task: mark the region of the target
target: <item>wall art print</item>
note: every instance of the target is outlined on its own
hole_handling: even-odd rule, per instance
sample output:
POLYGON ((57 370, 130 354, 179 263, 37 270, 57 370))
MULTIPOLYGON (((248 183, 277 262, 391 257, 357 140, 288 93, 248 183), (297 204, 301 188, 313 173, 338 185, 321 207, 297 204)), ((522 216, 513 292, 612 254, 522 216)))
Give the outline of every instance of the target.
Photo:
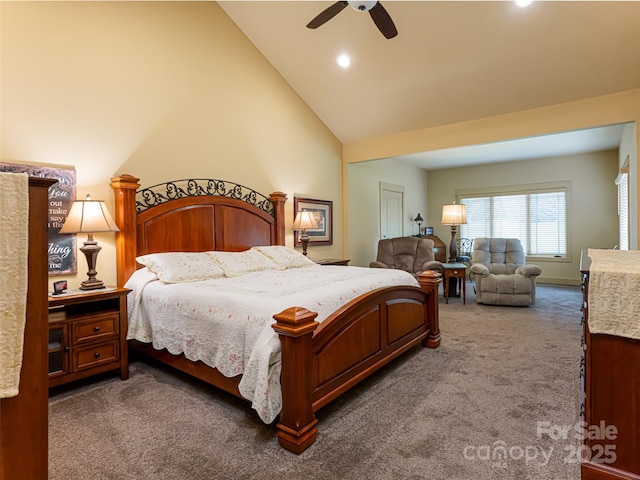
MULTIPOLYGON (((294 197, 294 218, 298 211, 311 211, 318 225, 318 229, 307 229, 306 233, 309 237, 309 242, 320 245, 333 245, 333 220, 332 201, 320 200, 315 199, 294 197)), ((300 233, 296 231, 294 234, 294 246, 301 246, 300 233)))
POLYGON ((72 275, 77 273, 77 261, 76 234, 59 234, 76 195, 76 171, 72 169, 65 169, 41 166, 16 164, 0 162, 0 172, 26 173, 30 176, 56 179, 59 181, 49 188, 48 221, 48 272, 50 276, 72 275))

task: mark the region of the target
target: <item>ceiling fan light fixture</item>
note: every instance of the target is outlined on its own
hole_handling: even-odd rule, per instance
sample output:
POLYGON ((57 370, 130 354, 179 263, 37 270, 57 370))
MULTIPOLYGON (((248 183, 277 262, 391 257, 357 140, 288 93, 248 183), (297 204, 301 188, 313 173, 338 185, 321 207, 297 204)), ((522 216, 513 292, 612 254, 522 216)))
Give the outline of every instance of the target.
POLYGON ((348 1, 348 3, 354 10, 361 11, 368 11, 370 10, 374 7, 377 2, 377 0, 369 1, 364 0, 366 1, 348 1))

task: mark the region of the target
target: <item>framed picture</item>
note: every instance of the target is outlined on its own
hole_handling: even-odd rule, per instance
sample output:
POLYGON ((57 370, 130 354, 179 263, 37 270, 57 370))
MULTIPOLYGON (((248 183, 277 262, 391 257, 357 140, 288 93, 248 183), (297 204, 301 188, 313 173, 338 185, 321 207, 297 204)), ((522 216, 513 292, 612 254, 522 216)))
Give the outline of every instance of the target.
MULTIPOLYGON (((309 242, 316 244, 333 245, 333 224, 332 201, 328 201, 305 198, 294 197, 294 217, 300 211, 311 211, 319 228, 306 230, 306 233, 309 237, 309 242)), ((300 232, 294 231, 294 242, 295 246, 300 246, 300 232)))
POLYGON ((48 276, 55 276, 77 274, 77 243, 75 234, 63 234, 59 232, 62 227, 76 195, 76 171, 72 169, 57 168, 42 166, 15 164, 0 162, 0 172, 26 173, 33 177, 54 178, 59 182, 49 187, 48 222, 48 276))
POLYGON ((432 227, 425 227, 425 232, 424 234, 428 236, 432 236, 434 231, 434 228, 432 227))

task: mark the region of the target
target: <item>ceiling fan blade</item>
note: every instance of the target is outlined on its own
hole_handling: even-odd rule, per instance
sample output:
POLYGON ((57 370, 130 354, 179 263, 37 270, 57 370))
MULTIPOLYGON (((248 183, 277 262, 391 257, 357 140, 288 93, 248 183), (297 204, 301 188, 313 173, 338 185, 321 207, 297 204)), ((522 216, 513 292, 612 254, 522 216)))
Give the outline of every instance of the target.
POLYGON ((398 33, 393 21, 390 16, 386 10, 379 1, 375 5, 369 12, 372 19, 382 34, 388 39, 395 37, 398 33))
POLYGON ((349 3, 346 1, 338 1, 323 11, 315 17, 312 21, 307 24, 307 28, 313 29, 317 28, 322 25, 342 11, 349 3))

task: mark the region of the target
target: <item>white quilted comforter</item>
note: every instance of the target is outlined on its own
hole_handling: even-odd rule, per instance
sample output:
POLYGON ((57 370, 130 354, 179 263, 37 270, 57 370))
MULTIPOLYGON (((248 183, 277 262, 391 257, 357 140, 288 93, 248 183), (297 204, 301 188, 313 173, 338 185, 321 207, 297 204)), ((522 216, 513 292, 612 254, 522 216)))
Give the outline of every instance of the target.
POLYGON ((255 272, 237 277, 184 283, 170 284, 161 282, 146 268, 139 270, 131 277, 126 286, 132 289, 128 299, 129 323, 127 338, 153 344, 156 349, 166 349, 173 354, 183 353, 192 361, 200 360, 229 377, 243 374, 239 387, 241 394, 250 401, 264 423, 271 423, 281 410, 280 369, 280 341, 272 327, 273 315, 293 306, 303 307, 318 313, 317 321, 321 322, 345 303, 368 291, 382 287, 396 285, 420 286, 414 277, 404 271, 335 266, 313 266, 311 267, 255 272))

